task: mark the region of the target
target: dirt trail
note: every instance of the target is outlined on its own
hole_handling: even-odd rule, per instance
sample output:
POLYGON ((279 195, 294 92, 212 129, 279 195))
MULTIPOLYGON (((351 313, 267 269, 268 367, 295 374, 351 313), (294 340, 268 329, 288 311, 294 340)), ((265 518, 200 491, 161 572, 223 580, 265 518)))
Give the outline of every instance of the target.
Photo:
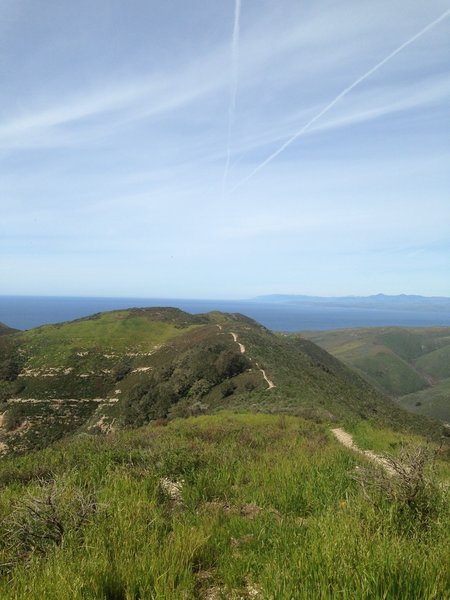
MULTIPOLYGON (((258 363, 255 364, 258 369, 262 374, 264 379, 268 385, 268 390, 272 389, 276 387, 274 383, 268 378, 265 372, 262 368, 259 367, 258 363)), ((237 334, 233 332, 229 332, 232 336, 234 341, 239 345, 240 351, 241 353, 245 353, 246 349, 244 345, 238 341, 237 334)))
POLYGON ((258 370, 259 369, 268 385, 268 389, 272 389, 272 388, 276 387, 272 381, 268 378, 265 372, 262 368, 261 369, 257 363, 258 370))
POLYGON ((384 458, 369 450, 362 450, 355 444, 351 435, 341 428, 330 429, 341 444, 350 449, 362 455, 363 455, 371 461, 381 466, 385 469, 388 474, 394 474, 394 471, 387 461, 384 458))
POLYGON ((238 341, 236 333, 231 332, 231 334, 234 340, 238 345, 241 353, 245 353, 246 350, 244 345, 238 341))

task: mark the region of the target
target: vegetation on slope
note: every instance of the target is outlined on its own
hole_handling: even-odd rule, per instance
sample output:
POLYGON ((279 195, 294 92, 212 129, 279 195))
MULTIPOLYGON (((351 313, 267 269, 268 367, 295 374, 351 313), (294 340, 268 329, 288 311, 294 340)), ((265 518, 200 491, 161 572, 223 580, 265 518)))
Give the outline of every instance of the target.
POLYGON ((399 402, 401 406, 415 412, 450 422, 450 397, 446 392, 445 379, 450 378, 450 327, 414 328, 383 327, 385 328, 352 329, 323 332, 308 332, 304 335, 327 350, 354 369, 373 385, 399 402))
POLYGON ((418 414, 429 415, 433 415, 434 418, 449 422, 450 420, 450 378, 440 381, 431 387, 425 390, 403 396, 397 399, 398 404, 405 409, 418 414))
POLYGON ((239 411, 286 412, 324 423, 369 419, 378 424, 411 428, 419 432, 438 433, 437 425, 423 418, 413 417, 393 404, 347 367, 310 341, 274 334, 254 321, 241 315, 215 313, 193 316, 176 309, 157 308, 116 311, 57 325, 50 325, 0 338, 0 399, 3 405, 0 439, 4 451, 20 452, 27 449, 43 447, 60 436, 81 429, 90 432, 104 433, 113 428, 140 426, 153 420, 209 413, 224 409, 239 411))
POLYGON ((19 330, 11 328, 3 323, 0 322, 0 336, 7 335, 9 335, 18 331, 19 330))
POLYGON ((0 596, 5 599, 50 600, 129 599, 286 598, 299 599, 436 599, 445 598, 450 585, 448 562, 449 508, 442 489, 428 483, 412 508, 400 497, 393 501, 381 492, 370 503, 351 474, 357 465, 373 468, 361 456, 342 447, 323 425, 285 416, 224 414, 170 422, 166 427, 153 426, 103 437, 84 435, 41 452, 4 460, 0 466, 2 529, 0 540, 1 565, 0 596))

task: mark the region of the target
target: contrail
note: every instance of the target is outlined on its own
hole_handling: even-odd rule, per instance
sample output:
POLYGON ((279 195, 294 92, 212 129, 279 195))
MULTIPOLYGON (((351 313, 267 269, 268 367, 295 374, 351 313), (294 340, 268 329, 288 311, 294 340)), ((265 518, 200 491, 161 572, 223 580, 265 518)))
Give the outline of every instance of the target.
POLYGON ((404 49, 426 33, 450 15, 450 9, 448 9, 436 19, 430 23, 392 52, 341 92, 327 105, 284 143, 279 148, 260 164, 246 177, 239 182, 231 189, 231 193, 243 185, 268 164, 277 157, 289 146, 301 136, 318 120, 353 89, 393 58, 404 49))
POLYGON ((234 119, 236 104, 236 99, 238 86, 239 66, 239 42, 240 26, 241 0, 235 0, 234 25, 232 39, 232 72, 230 92, 230 98, 228 114, 227 150, 226 163, 222 183, 222 192, 225 194, 231 157, 231 144, 232 130, 234 119))

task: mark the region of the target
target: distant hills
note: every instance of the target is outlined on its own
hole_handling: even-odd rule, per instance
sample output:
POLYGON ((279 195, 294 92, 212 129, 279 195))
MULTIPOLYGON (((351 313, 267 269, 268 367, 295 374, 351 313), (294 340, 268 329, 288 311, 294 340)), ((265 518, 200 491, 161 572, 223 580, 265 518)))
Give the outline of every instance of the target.
POLYGON ((363 329, 345 329, 333 331, 309 332, 303 333, 307 338, 318 344, 358 372, 370 383, 397 401, 399 405, 413 412, 450 422, 450 327, 416 328, 376 327, 363 329))
POLYGON ((352 422, 366 419, 379 424, 422 432, 437 433, 440 429, 436 423, 406 412, 374 388, 363 378, 311 341, 301 338, 275 334, 244 315, 215 312, 196 316, 171 307, 114 311, 55 325, 49 325, 0 337, 0 403, 1 413, 0 441, 4 451, 18 452, 47 445, 62 436, 76 432, 103 433, 118 428, 139 426, 155 420, 214 412, 223 409, 242 411, 285 412, 323 423, 352 422))
POLYGON ((315 305, 327 306, 331 307, 388 309, 397 310, 418 310, 423 309, 450 312, 450 298, 446 297, 429 297, 417 295, 408 295, 404 294, 396 295, 386 295, 381 293, 375 295, 363 296, 323 297, 318 296, 296 295, 288 295, 278 294, 259 296, 252 300, 259 302, 274 303, 302 304, 306 306, 315 305))

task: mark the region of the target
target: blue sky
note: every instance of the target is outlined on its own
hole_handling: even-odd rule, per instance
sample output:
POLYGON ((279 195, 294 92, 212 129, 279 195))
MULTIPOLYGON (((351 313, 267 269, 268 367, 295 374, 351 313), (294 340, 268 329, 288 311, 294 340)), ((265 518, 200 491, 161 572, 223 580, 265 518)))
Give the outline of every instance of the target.
POLYGON ((0 294, 239 298, 268 293, 331 295, 390 293, 450 295, 449 43, 450 15, 434 26, 352 90, 278 156, 247 180, 252 172, 349 85, 450 8, 448 1, 434 0, 241 0, 239 42, 232 53, 235 0, 94 0, 0 0, 0 294), (232 81, 238 82, 230 131, 230 166, 224 184, 232 81))

